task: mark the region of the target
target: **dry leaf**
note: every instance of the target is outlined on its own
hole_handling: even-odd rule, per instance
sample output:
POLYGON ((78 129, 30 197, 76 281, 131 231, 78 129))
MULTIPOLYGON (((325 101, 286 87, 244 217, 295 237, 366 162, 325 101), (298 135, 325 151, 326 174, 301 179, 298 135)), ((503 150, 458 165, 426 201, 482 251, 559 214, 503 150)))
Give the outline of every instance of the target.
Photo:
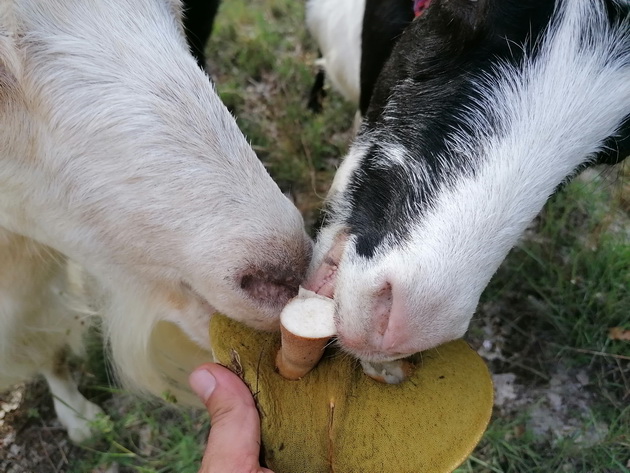
POLYGON ((621 327, 614 327, 609 329, 609 333, 608 335, 609 339, 614 340, 621 340, 630 341, 630 329, 625 329, 621 327))

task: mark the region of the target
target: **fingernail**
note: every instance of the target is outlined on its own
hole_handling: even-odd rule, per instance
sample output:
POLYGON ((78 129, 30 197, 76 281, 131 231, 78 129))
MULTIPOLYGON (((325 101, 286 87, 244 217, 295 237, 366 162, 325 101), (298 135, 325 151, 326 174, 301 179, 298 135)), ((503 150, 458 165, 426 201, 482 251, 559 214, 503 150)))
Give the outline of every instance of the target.
POLYGON ((217 385, 215 377, 207 370, 202 368, 195 371, 189 376, 189 382, 194 392, 201 398, 204 403, 208 400, 217 385))

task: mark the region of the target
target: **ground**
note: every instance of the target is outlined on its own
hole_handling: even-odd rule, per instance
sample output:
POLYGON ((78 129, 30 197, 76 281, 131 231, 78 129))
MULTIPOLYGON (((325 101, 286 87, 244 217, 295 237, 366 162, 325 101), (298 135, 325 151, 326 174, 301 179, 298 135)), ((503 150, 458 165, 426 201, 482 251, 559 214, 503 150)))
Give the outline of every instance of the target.
MULTIPOLYGON (((630 343, 609 335, 609 328, 630 329, 630 164, 615 167, 590 170, 558 193, 533 223, 521 242, 510 254, 486 290, 466 339, 486 360, 494 378, 496 390, 495 412, 486 436, 458 472, 589 472, 614 473, 630 471, 630 343)), ((221 96, 273 177, 302 211, 308 228, 312 231, 318 219, 318 212, 335 170, 351 140, 354 109, 330 89, 321 115, 313 115, 305 106, 313 75, 316 49, 303 26, 303 2, 272 0, 256 3, 234 0, 222 4, 214 35, 208 47, 209 67, 221 96)), ((205 413, 172 408, 158 401, 141 401, 107 381, 97 343, 87 364, 78 361, 75 367, 85 389, 103 405, 109 416, 98 421, 99 439, 87 446, 71 446, 52 413, 52 402, 43 382, 37 380, 0 395, 0 471, 13 473, 40 472, 196 472, 208 424, 205 413)))

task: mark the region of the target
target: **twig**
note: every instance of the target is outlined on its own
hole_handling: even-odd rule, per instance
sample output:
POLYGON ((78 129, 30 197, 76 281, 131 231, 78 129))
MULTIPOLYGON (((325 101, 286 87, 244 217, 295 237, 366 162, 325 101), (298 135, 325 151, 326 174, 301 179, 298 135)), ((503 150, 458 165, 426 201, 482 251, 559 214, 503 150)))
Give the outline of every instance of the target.
POLYGON ((317 184, 316 173, 311 154, 309 147, 306 144, 303 136, 301 134, 300 139, 300 143, 303 151, 306 158, 309 171, 309 176, 311 183, 310 183, 315 196, 321 200, 323 200, 325 196, 320 196, 317 190, 317 184))
POLYGON ((619 355, 608 353, 590 350, 571 347, 554 343, 549 341, 549 344, 571 351, 580 353, 589 354, 596 356, 600 356, 614 358, 618 360, 623 360, 630 361, 630 356, 619 355))
POLYGON ((513 358, 509 359, 507 359, 506 362, 518 367, 538 376, 544 380, 548 381, 549 380, 549 376, 542 372, 536 369, 526 365, 517 361, 513 358))
POLYGON ((630 396, 630 387, 628 383, 628 381, 624 373, 624 371, 620 363, 620 360, 616 360, 617 365, 619 369, 619 372, 623 381, 624 387, 625 387, 625 391, 624 400, 630 396))
POLYGON ((45 443, 40 431, 37 431, 40 442, 42 446, 42 450, 46 458, 55 472, 58 472, 59 470, 55 465, 50 457, 46 448, 46 443, 45 443))
POLYGON ((498 469, 494 467, 488 463, 478 458, 471 455, 469 458, 469 460, 489 469, 493 472, 498 473, 502 473, 502 470, 498 469))
POLYGON ((69 463, 68 459, 64 450, 60 445, 59 450, 59 451, 62 457, 63 464, 68 465, 69 463))

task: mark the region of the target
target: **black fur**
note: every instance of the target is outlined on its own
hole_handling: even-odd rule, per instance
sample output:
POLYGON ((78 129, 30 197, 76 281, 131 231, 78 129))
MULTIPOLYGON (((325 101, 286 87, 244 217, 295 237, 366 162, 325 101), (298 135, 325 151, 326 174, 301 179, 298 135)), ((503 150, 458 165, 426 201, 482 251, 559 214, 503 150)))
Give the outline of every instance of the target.
MULTIPOLYGON (((432 197, 439 188, 453 181, 457 175, 475 173, 477 153, 457 154, 447 144, 446 139, 455 130, 461 130, 467 135, 474 136, 460 118, 468 110, 478 107, 477 81, 480 76, 493 74, 493 67, 498 61, 518 65, 526 52, 529 57, 536 57, 538 40, 548 26, 555 7, 554 0, 433 0, 425 13, 405 28, 377 78, 371 95, 362 94, 370 99, 358 141, 370 147, 354 175, 343 197, 350 207, 346 223, 351 234, 356 235, 358 255, 371 258, 380 244, 392 244, 405 238, 408 224, 431 208, 432 197), (407 165, 382 166, 389 161, 380 159, 381 144, 396 143, 406 148, 407 165), (407 173, 415 166, 425 168, 427 178, 422 182, 414 182, 407 173)), ((630 153, 629 145, 630 124, 627 120, 618 137, 607 140, 607 149, 596 158, 601 163, 616 163, 630 153)), ((365 35, 383 28, 364 24, 364 42, 374 51, 373 38, 366 42, 365 35)), ((362 74, 377 70, 376 61, 368 68, 368 59, 362 62, 362 74)), ((619 18, 619 7, 610 7, 611 22, 619 18)), ((391 34, 382 38, 384 49, 391 45, 391 34)), ((486 123, 489 128, 500 131, 501 123, 486 123)), ((361 77, 361 84, 369 84, 371 79, 361 77)), ((366 12, 366 20, 372 16, 366 12)))
POLYGON ((323 68, 319 68, 316 75, 314 83, 309 94, 309 100, 308 98, 307 108, 315 113, 321 113, 323 109, 323 101, 326 96, 326 92, 324 88, 325 76, 325 71, 323 68))
POLYGON ((221 0, 183 0, 184 12, 184 26, 189 46, 199 65, 202 69, 206 68, 205 46, 211 34, 215 17, 221 0))
POLYGON ((606 164, 611 165, 618 164, 630 155, 630 117, 627 117, 616 135, 608 138, 604 144, 604 150, 597 155, 596 162, 598 164, 606 164))
MULTIPOLYGON (((596 163, 612 165, 617 164, 624 160, 625 158, 630 156, 630 116, 625 120, 620 129, 615 136, 609 137, 604 144, 604 150, 597 155, 596 163)), ((621 4, 610 1, 606 2, 608 18, 611 23, 617 22, 621 19, 630 17, 630 7, 627 5, 622 6, 621 4)))
POLYGON ((430 207, 432 194, 454 174, 474 171, 473 157, 455 154, 446 149, 446 137, 455 129, 465 125, 457 118, 478 99, 474 79, 479 74, 490 71, 497 58, 514 63, 522 60, 523 52, 520 48, 510 48, 504 38, 508 38, 516 44, 531 44, 530 37, 536 38, 547 26, 553 12, 553 3, 547 0, 531 1, 506 1, 434 0, 425 13, 406 28, 380 74, 372 95, 358 141, 400 143, 407 151, 407 159, 419 161, 429 170, 427 182, 413 183, 408 174, 396 166, 386 169, 379 165, 378 152, 368 152, 357 172, 353 174, 346 196, 352 206, 347 223, 351 233, 357 236, 357 253, 370 258, 385 239, 396 241, 404 238, 407 233, 407 223, 430 207), (438 162, 438 156, 447 157, 448 163, 438 162), (386 110, 387 105, 396 103, 386 110))
POLYGON ((360 98, 360 110, 362 114, 366 113, 369 104, 372 91, 383 66, 390 55, 395 44, 404 30, 414 18, 413 5, 412 0, 366 0, 363 22, 362 37, 362 47, 360 82, 361 93, 360 98))

